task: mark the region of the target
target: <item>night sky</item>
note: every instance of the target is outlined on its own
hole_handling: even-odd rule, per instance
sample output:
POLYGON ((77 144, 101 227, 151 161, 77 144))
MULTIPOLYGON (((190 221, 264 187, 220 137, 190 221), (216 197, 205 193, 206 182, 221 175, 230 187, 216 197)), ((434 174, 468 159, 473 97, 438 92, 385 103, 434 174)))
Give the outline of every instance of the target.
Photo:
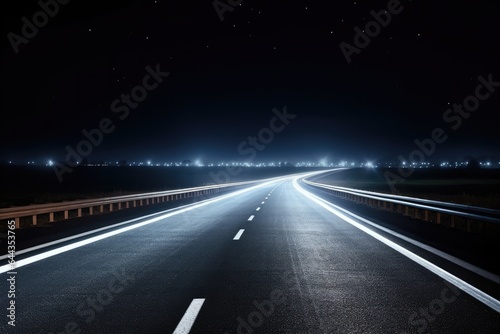
POLYGON ((342 159, 396 161, 399 155, 407 156, 416 148, 414 140, 429 138, 434 128, 442 128, 449 137, 427 159, 462 159, 468 157, 499 157, 500 86, 460 123, 443 121, 446 110, 474 94, 481 76, 500 82, 499 1, 402 1, 390 22, 372 37, 368 45, 352 54, 348 63, 339 44, 344 42, 354 46, 355 26, 362 29, 375 18, 369 12, 388 9, 393 1, 254 1, 220 0, 222 22, 212 0, 194 1, 76 1, 60 4, 58 12, 39 28, 35 36, 13 46, 11 32, 22 38, 23 16, 33 23, 33 15, 42 9, 36 1, 15 1, 2 3, 1 87, 2 119, 0 123, 0 160, 65 160, 67 144, 74 148, 84 137, 81 130, 97 128, 102 119, 109 118, 114 128, 88 156, 89 160, 130 160, 177 161, 187 159, 214 162, 221 160, 244 160, 250 156, 238 153, 238 146, 250 136, 256 136, 274 117, 273 108, 297 116, 257 154, 255 161, 285 160, 295 162, 303 160, 317 161, 325 157, 336 162, 342 159), (134 108, 128 108, 128 114, 113 111, 112 103, 144 81, 148 67, 170 73, 134 108))

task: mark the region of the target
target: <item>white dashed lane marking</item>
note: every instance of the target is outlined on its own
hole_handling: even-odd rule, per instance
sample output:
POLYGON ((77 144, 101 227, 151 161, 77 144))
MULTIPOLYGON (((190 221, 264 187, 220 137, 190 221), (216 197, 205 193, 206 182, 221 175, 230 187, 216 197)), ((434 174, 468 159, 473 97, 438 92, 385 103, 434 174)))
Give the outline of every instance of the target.
POLYGON ((245 230, 244 229, 240 229, 233 239, 234 240, 239 240, 245 230))
POLYGON ((192 327, 205 300, 205 299, 198 298, 193 300, 173 333, 174 334, 188 334, 192 327))

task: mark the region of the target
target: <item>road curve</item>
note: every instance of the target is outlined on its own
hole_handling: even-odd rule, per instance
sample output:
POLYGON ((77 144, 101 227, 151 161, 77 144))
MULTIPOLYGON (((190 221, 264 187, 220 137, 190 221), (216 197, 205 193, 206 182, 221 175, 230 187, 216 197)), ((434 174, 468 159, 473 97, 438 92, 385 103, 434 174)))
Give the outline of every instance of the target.
MULTIPOLYGON (((444 265, 425 250, 380 230, 364 221, 338 211, 318 194, 309 193, 294 176, 218 197, 200 204, 137 220, 132 223, 24 254, 16 259, 20 265, 16 270, 15 327, 8 325, 4 314, 0 333, 220 333, 474 333, 497 333, 500 328, 500 316, 494 291, 500 291, 496 283, 483 286, 449 263, 444 265)), ((2 308, 6 314, 7 274, 4 269, 1 274, 2 308)))

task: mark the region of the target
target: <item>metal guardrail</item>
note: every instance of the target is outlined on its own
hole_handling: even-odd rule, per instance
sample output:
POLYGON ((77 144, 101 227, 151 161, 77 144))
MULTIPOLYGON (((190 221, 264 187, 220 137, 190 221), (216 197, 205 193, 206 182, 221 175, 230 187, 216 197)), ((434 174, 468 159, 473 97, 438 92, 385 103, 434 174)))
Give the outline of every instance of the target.
POLYGON ((313 187, 325 189, 340 197, 375 207, 385 209, 402 213, 402 214, 427 221, 432 221, 441 225, 444 214, 449 217, 451 227, 456 227, 457 217, 465 218, 465 229, 471 232, 471 222, 485 222, 497 225, 500 224, 500 210, 432 200, 396 195, 375 192, 335 186, 309 181, 303 178, 302 182, 313 187))
POLYGON ((21 227, 21 218, 31 217, 31 225, 37 225, 39 216, 44 215, 48 215, 48 222, 83 216, 84 215, 91 215, 134 207, 165 202, 191 197, 205 195, 221 191, 252 184, 264 181, 265 180, 258 180, 256 181, 250 181, 208 186, 189 188, 147 193, 93 199, 79 200, 57 203, 40 204, 27 206, 6 208, 0 209, 0 220, 15 220, 16 229, 21 227))

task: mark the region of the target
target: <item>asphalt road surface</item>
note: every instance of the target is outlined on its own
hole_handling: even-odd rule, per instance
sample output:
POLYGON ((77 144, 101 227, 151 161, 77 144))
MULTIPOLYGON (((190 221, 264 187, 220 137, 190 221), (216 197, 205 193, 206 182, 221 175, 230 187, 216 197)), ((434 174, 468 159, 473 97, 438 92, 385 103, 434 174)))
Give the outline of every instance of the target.
POLYGON ((128 222, 124 219, 121 225, 17 255, 15 275, 7 274, 6 259, 2 260, 0 289, 2 316, 1 333, 203 333, 297 333, 500 333, 500 286, 494 277, 486 278, 442 256, 376 226, 373 220, 364 221, 320 199, 330 200, 325 194, 311 190, 293 177, 249 188, 128 222), (15 327, 8 324, 9 303, 15 299, 15 327), (6 298, 13 281, 16 298, 6 298), (15 280, 7 283, 13 275, 15 280))

